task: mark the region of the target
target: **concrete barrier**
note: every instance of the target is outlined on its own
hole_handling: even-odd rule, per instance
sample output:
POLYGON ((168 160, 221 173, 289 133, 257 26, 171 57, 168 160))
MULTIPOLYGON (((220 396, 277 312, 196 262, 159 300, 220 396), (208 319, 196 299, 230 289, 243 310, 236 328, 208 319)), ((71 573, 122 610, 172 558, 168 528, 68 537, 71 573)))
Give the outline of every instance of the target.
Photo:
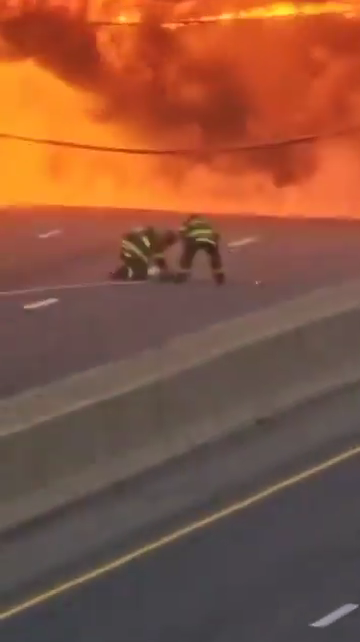
POLYGON ((355 282, 341 288, 328 288, 266 310, 170 342, 157 351, 149 351, 136 358, 96 369, 4 401, 0 405, 0 530, 17 525, 186 452, 198 445, 220 438, 235 428, 243 427, 312 397, 360 379, 360 352, 357 348, 360 329, 360 283, 355 282))

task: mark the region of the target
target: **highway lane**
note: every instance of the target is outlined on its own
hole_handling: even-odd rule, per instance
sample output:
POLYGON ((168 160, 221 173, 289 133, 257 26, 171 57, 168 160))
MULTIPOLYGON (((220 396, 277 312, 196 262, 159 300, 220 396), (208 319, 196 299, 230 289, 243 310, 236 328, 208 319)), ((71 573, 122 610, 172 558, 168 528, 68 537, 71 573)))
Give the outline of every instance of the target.
MULTIPOLYGON (((348 604, 360 605, 360 528, 359 487, 360 481, 359 402, 354 388, 351 393, 341 393, 336 401, 317 402, 306 409, 293 411, 284 418, 273 447, 295 421, 298 430, 301 422, 318 421, 312 428, 315 433, 322 422, 343 420, 345 433, 352 426, 352 434, 337 440, 325 440, 320 449, 287 462, 286 483, 276 490, 273 485, 282 478, 281 467, 267 472, 259 487, 259 476, 248 476, 248 487, 223 488, 216 494, 209 478, 205 479, 203 462, 196 466, 208 491, 206 509, 186 509, 176 521, 177 525, 196 524, 196 528, 185 531, 166 543, 158 543, 155 550, 144 549, 132 560, 120 562, 134 545, 118 546, 120 561, 118 567, 16 614, 0 623, 0 637, 8 642, 78 642, 113 642, 124 639, 139 642, 184 642, 231 642, 235 639, 273 642, 352 641, 360 638, 360 612, 358 608, 349 614, 319 630, 310 625, 348 604), (346 453, 342 461, 332 459, 340 447, 342 451, 357 444, 357 455, 346 453), (230 503, 233 512, 221 517, 217 511, 230 503), (200 520, 213 512, 213 519, 206 523, 200 520), (324 463, 321 472, 313 469, 320 461, 324 463), (300 479, 298 472, 307 470, 300 479), (244 503, 249 494, 254 498, 244 503)), ((241 463, 249 460, 246 446, 233 444, 223 448, 215 447, 218 471, 226 469, 229 449, 239 457, 238 475, 241 479, 241 463)), ((56 524, 59 551, 65 531, 61 521, 56 524)), ((108 544, 102 554, 108 560, 114 557, 114 546, 108 544)), ((99 556, 93 554, 86 561, 88 570, 98 563, 99 556)), ((100 518, 102 502, 93 507, 103 529, 107 522, 100 518)), ((42 549, 31 540, 33 556, 40 558, 42 549)), ((50 584, 62 579, 62 573, 57 573, 50 584)), ((189 486, 195 487, 196 480, 194 475, 189 486)), ((159 534, 170 531, 162 526, 159 534)), ((177 504, 179 497, 175 494, 172 501, 177 504)))
MULTIPOLYGON (((117 256, 119 236, 130 226, 149 220, 149 212, 125 211, 82 209, 80 214, 77 208, 49 208, 15 209, 0 213, 0 290, 27 288, 34 286, 97 280, 103 281, 117 256)), ((342 264, 348 270, 354 269, 360 237, 360 221, 319 221, 260 218, 249 215, 237 216, 215 216, 214 221, 222 232, 226 240, 256 238, 266 244, 264 269, 273 262, 273 279, 286 265, 291 270, 307 267, 313 279, 318 271, 324 276, 329 272, 339 272, 342 264)), ((236 281, 250 278, 254 273, 251 262, 245 260, 243 276, 237 253, 228 256, 230 275, 236 281)), ((151 219, 162 225, 177 226, 182 219, 181 215, 171 212, 166 214, 156 213, 151 219)), ((252 248, 261 259, 265 250, 260 245, 252 248)), ((255 273, 262 272, 262 264, 256 266, 255 273)))
MULTIPOLYGON (((80 214, 57 208, 45 210, 12 210, 0 216, 0 351, 2 358, 0 397, 4 397, 90 367, 128 356, 147 347, 158 346, 171 337, 257 309, 323 285, 337 283, 360 276, 360 222, 279 220, 250 217, 218 217, 214 220, 227 241, 247 241, 225 254, 225 264, 230 282, 220 290, 211 283, 203 261, 198 261, 194 282, 183 287, 152 285, 114 286, 102 284, 117 257, 119 235, 126 227, 146 219, 143 213, 126 212, 122 218, 115 212, 84 211, 80 214), (52 305, 25 312, 24 306, 50 300, 52 305), (54 286, 69 286, 80 285, 74 289, 54 286), (98 287, 83 287, 91 283, 98 287)), ((162 225, 176 225, 180 219, 178 215, 171 213, 157 217, 162 225)))

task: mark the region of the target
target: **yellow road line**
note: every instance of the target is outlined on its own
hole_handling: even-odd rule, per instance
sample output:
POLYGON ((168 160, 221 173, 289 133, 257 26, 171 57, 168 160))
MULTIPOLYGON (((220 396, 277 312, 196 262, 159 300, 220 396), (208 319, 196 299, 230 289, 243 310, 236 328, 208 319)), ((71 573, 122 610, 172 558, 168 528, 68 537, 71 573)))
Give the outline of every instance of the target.
POLYGON ((41 593, 0 613, 0 621, 5 620, 69 591, 83 585, 150 553, 179 540, 192 533, 203 529, 226 517, 243 510, 285 489, 297 484, 353 457, 360 455, 360 444, 344 452, 298 474, 281 481, 243 500, 237 502, 200 520, 192 522, 186 526, 158 539, 91 571, 41 593))

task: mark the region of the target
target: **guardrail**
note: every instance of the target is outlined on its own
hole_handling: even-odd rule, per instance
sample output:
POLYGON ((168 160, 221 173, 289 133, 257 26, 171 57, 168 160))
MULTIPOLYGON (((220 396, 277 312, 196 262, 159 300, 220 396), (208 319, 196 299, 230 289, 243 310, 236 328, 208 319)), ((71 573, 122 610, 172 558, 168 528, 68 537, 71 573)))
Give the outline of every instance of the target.
POLYGON ((205 443, 219 439, 228 434, 318 395, 360 380, 360 353, 358 349, 360 321, 360 282, 354 282, 342 287, 328 288, 244 317, 171 341, 158 350, 148 350, 138 357, 86 372, 37 390, 0 402, 0 531, 20 524, 102 489, 115 482, 140 473, 205 443))

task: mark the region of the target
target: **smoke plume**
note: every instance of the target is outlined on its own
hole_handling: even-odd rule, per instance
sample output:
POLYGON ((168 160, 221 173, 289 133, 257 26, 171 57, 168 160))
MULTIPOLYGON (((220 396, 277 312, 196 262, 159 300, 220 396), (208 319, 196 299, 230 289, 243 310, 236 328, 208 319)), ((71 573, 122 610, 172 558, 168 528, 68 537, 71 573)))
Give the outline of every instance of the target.
POLYGON ((27 11, 3 20, 0 30, 0 80, 1 90, 0 119, 2 131, 29 136, 122 147, 195 149, 195 153, 178 156, 130 156, 42 146, 5 140, 0 143, 2 160, 1 203, 30 202, 176 208, 241 212, 253 210, 263 213, 348 216, 360 216, 359 196, 360 146, 356 133, 332 139, 329 133, 360 123, 360 21, 330 16, 301 19, 246 21, 230 24, 212 24, 172 30, 161 26, 175 8, 149 4, 143 9, 141 22, 136 26, 94 26, 60 8, 27 11), (218 152, 222 149, 262 141, 297 137, 315 133, 323 137, 317 142, 278 146, 237 153, 218 152))

